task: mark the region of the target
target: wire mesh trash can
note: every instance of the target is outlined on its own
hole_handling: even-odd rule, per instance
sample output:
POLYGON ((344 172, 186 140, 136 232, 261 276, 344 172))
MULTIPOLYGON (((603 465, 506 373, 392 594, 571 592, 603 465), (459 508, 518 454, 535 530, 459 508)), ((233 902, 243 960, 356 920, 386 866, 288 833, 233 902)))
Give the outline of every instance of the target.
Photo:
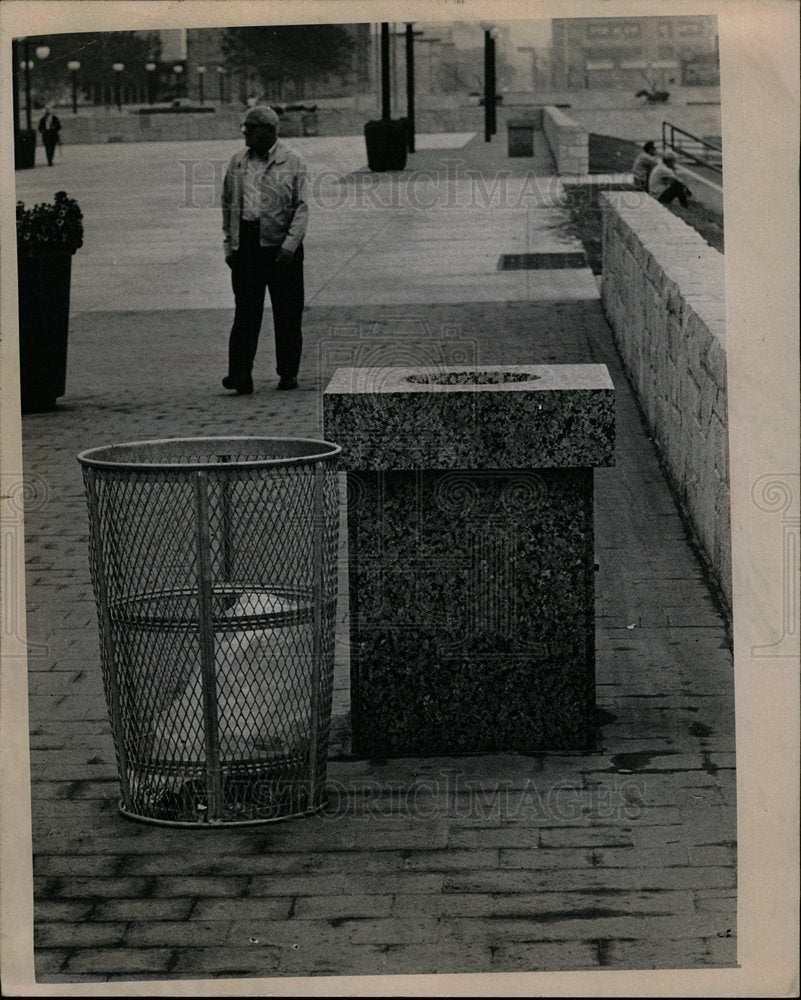
POLYGON ((305 439, 216 437, 147 441, 93 449, 79 453, 89 513, 89 557, 98 612, 103 679, 119 769, 122 813, 136 819, 181 826, 222 825, 267 822, 313 812, 323 807, 333 679, 338 518, 337 445, 305 439))

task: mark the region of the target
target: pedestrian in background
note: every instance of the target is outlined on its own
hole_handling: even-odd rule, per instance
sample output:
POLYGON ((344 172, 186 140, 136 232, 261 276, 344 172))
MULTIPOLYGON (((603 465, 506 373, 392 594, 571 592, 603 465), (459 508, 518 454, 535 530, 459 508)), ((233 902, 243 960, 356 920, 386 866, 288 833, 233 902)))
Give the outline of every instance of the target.
POLYGON ((53 114, 52 110, 49 106, 45 108, 45 113, 40 120, 38 126, 46 152, 48 165, 52 165, 55 149, 60 141, 60 137, 61 123, 57 116, 53 114))
POLYGON ((672 151, 668 150, 662 153, 661 159, 651 171, 648 186, 649 193, 656 198, 663 204, 669 204, 677 197, 681 206, 686 207, 691 193, 678 177, 675 171, 676 156, 672 151))
POLYGON ((241 127, 247 148, 231 157, 223 183, 222 206, 225 261, 230 269, 235 300, 235 315, 229 338, 228 371, 222 386, 243 395, 253 392, 252 370, 263 316, 265 290, 269 291, 273 314, 278 389, 296 389, 302 346, 301 318, 304 306, 303 242, 308 220, 308 171, 302 159, 277 139, 279 119, 275 111, 266 105, 248 109, 241 127))
POLYGON ((635 159, 632 167, 632 171, 636 188, 643 191, 648 191, 648 181, 651 170, 657 164, 656 147, 654 141, 649 141, 644 144, 642 149, 635 159))

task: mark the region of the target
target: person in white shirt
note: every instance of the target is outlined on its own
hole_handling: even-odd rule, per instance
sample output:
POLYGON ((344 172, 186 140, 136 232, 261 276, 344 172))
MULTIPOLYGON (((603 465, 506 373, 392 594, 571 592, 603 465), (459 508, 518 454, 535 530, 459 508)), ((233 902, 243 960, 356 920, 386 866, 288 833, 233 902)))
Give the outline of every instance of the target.
POLYGON ((245 395, 253 392, 252 370, 262 321, 265 292, 269 291, 273 311, 278 389, 296 389, 302 346, 301 318, 304 306, 303 242, 308 220, 308 171, 302 159, 277 139, 279 119, 275 111, 265 105, 248 109, 242 127, 247 148, 231 157, 223 183, 222 207, 225 260, 231 271, 236 310, 229 338, 228 373, 222 380, 224 387, 245 395))
POLYGON ((655 142, 649 141, 644 144, 642 149, 638 154, 634 161, 632 168, 635 185, 639 190, 648 191, 648 180, 650 172, 657 162, 655 142))
POLYGON ((655 197, 663 204, 669 204, 677 197, 681 206, 686 207, 691 193, 679 178, 675 171, 676 160, 673 151, 667 150, 662 154, 661 159, 652 170, 649 177, 648 188, 649 194, 655 197))

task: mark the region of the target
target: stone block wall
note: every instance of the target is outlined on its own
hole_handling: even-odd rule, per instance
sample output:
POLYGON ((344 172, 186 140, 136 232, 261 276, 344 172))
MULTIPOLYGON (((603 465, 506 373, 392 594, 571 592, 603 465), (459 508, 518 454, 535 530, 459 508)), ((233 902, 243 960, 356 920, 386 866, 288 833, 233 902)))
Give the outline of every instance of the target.
POLYGON ((731 607, 731 546, 723 255, 708 245, 698 233, 652 198, 632 192, 600 194, 603 217, 603 253, 602 302, 624 362, 679 500, 706 554, 710 569, 731 607))
POLYGON ((559 173, 587 174, 589 165, 589 134, 585 128, 577 123, 558 108, 550 106, 544 109, 543 120, 543 128, 559 173))

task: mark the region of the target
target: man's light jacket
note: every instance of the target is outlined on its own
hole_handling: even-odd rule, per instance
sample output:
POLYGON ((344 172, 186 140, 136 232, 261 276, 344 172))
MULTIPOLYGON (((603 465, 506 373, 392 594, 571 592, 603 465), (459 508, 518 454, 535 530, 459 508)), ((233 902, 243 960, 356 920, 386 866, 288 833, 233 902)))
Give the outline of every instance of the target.
MULTIPOLYGON (((308 219, 308 171, 302 159, 279 140, 267 155, 267 164, 260 181, 261 200, 260 217, 260 245, 267 247, 283 248, 294 253, 305 235, 308 219)), ((239 223, 243 200, 248 157, 258 155, 246 149, 235 154, 230 160, 223 183, 222 202, 224 249, 226 257, 239 248, 239 223)))

